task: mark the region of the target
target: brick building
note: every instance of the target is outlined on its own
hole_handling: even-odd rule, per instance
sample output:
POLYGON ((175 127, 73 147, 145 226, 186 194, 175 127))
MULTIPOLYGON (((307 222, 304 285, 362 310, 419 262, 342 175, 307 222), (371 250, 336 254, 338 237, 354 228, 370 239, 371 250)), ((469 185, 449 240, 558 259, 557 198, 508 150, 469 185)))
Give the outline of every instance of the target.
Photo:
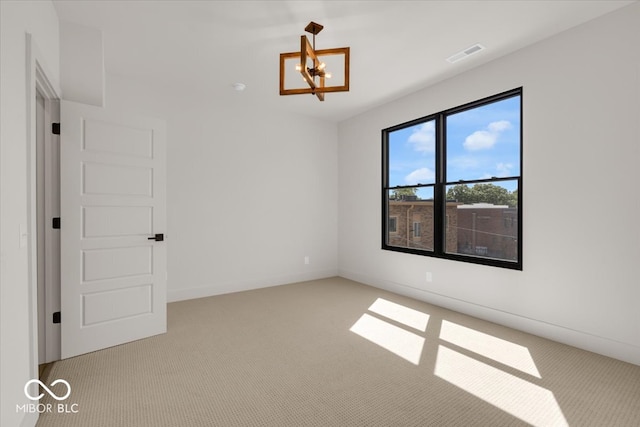
MULTIPOLYGON (((483 203, 473 204, 463 204, 456 202, 446 202, 446 226, 445 235, 447 252, 510 260, 517 260, 517 241, 518 235, 517 208, 511 208, 505 205, 495 205, 483 203)), ((429 250, 433 249, 434 241, 433 230, 433 200, 421 200, 414 196, 400 196, 399 198, 389 200, 388 209, 388 244, 392 246, 429 250)))
MULTIPOLYGON (((434 245, 433 226, 433 200, 421 200, 414 196, 401 196, 400 198, 390 200, 388 209, 389 223, 388 244, 392 246, 432 250, 434 245)), ((457 246, 457 216, 456 207, 460 204, 455 202, 448 202, 446 209, 446 251, 455 253, 457 246)))
POLYGON ((457 209, 457 241, 458 253, 474 255, 507 260, 517 260, 518 218, 517 209, 503 205, 495 205, 483 203, 460 205, 457 209))

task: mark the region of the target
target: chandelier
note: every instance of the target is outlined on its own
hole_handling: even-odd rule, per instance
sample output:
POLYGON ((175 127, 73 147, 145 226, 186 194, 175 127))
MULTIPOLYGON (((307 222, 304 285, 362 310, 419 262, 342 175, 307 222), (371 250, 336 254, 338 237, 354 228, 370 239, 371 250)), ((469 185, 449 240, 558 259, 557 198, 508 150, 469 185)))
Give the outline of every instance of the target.
POLYGON ((315 37, 323 29, 322 25, 311 21, 305 28, 306 32, 313 34, 312 44, 306 36, 302 35, 300 40, 300 52, 280 53, 280 95, 311 94, 316 95, 320 101, 324 101, 324 94, 328 92, 336 92, 349 91, 349 67, 350 51, 349 47, 316 50, 315 37), (296 84, 301 81, 296 78, 294 84, 287 74, 287 70, 294 70, 302 75, 302 84, 296 84), (335 76, 327 69, 328 63, 340 69, 339 75, 335 76), (338 77, 339 82, 331 84, 330 79, 338 77))

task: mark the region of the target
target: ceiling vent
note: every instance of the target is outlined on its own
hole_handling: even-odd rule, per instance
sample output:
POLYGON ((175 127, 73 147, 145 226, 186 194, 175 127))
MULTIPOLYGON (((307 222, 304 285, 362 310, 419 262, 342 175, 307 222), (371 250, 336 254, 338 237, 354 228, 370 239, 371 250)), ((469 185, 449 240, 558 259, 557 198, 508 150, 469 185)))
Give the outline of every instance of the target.
POLYGON ((454 63, 463 59, 469 56, 485 49, 485 47, 479 44, 476 44, 472 46, 463 50, 463 51, 457 53, 448 58, 447 57, 447 62, 454 63))

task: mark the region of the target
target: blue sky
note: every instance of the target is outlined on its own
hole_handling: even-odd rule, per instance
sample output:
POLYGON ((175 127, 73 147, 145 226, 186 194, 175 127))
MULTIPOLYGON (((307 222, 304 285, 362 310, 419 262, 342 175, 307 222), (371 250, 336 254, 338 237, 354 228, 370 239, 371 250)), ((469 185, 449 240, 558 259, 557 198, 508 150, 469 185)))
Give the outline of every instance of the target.
MULTIPOLYGON (((507 99, 452 115, 447 117, 447 181, 470 180, 519 175, 520 125, 520 96, 507 99)), ((391 187, 402 185, 429 184, 435 182, 435 121, 430 121, 389 133, 389 183, 391 187)), ((516 187, 504 185, 512 190, 516 187)))

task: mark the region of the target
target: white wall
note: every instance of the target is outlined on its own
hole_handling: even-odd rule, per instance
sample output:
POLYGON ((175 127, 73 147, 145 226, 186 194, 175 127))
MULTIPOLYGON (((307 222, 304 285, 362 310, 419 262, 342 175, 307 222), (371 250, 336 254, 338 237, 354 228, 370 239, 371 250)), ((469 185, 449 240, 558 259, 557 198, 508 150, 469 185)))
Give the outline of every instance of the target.
POLYGON ((339 125, 339 271, 341 275, 627 361, 640 364, 640 219, 640 167, 640 24, 640 4, 636 3, 525 49, 344 122, 339 125), (524 268, 521 272, 381 250, 381 129, 520 86, 524 89, 523 248, 524 268), (433 272, 433 283, 425 283, 426 271, 433 272))
POLYGON ((1 245, 0 268, 0 376, 1 415, 0 426, 34 425, 36 417, 16 411, 16 405, 27 403, 23 389, 26 382, 33 376, 30 352, 31 338, 30 334, 31 308, 29 302, 28 252, 26 247, 20 247, 19 231, 21 226, 26 229, 28 223, 27 210, 27 138, 26 69, 27 65, 26 48, 26 32, 31 33, 33 41, 41 54, 52 79, 59 81, 59 44, 57 15, 51 2, 35 1, 0 1, 0 8, 0 109, 0 238, 1 245))
POLYGON ((251 102, 251 93, 242 93, 224 106, 212 99, 209 105, 199 105, 181 95, 146 87, 143 83, 108 74, 106 98, 110 107, 121 108, 135 107, 138 113, 161 117, 167 121, 168 160, 167 179, 168 228, 166 232, 168 248, 168 300, 173 301, 337 275, 337 125, 301 116, 286 114, 256 106, 251 102), (304 256, 310 256, 310 265, 304 265, 304 256))
POLYGON ((60 59, 61 87, 65 95, 65 100, 88 104, 103 107, 105 103, 104 95, 105 87, 105 74, 103 36, 102 31, 62 20, 60 24, 60 59))

